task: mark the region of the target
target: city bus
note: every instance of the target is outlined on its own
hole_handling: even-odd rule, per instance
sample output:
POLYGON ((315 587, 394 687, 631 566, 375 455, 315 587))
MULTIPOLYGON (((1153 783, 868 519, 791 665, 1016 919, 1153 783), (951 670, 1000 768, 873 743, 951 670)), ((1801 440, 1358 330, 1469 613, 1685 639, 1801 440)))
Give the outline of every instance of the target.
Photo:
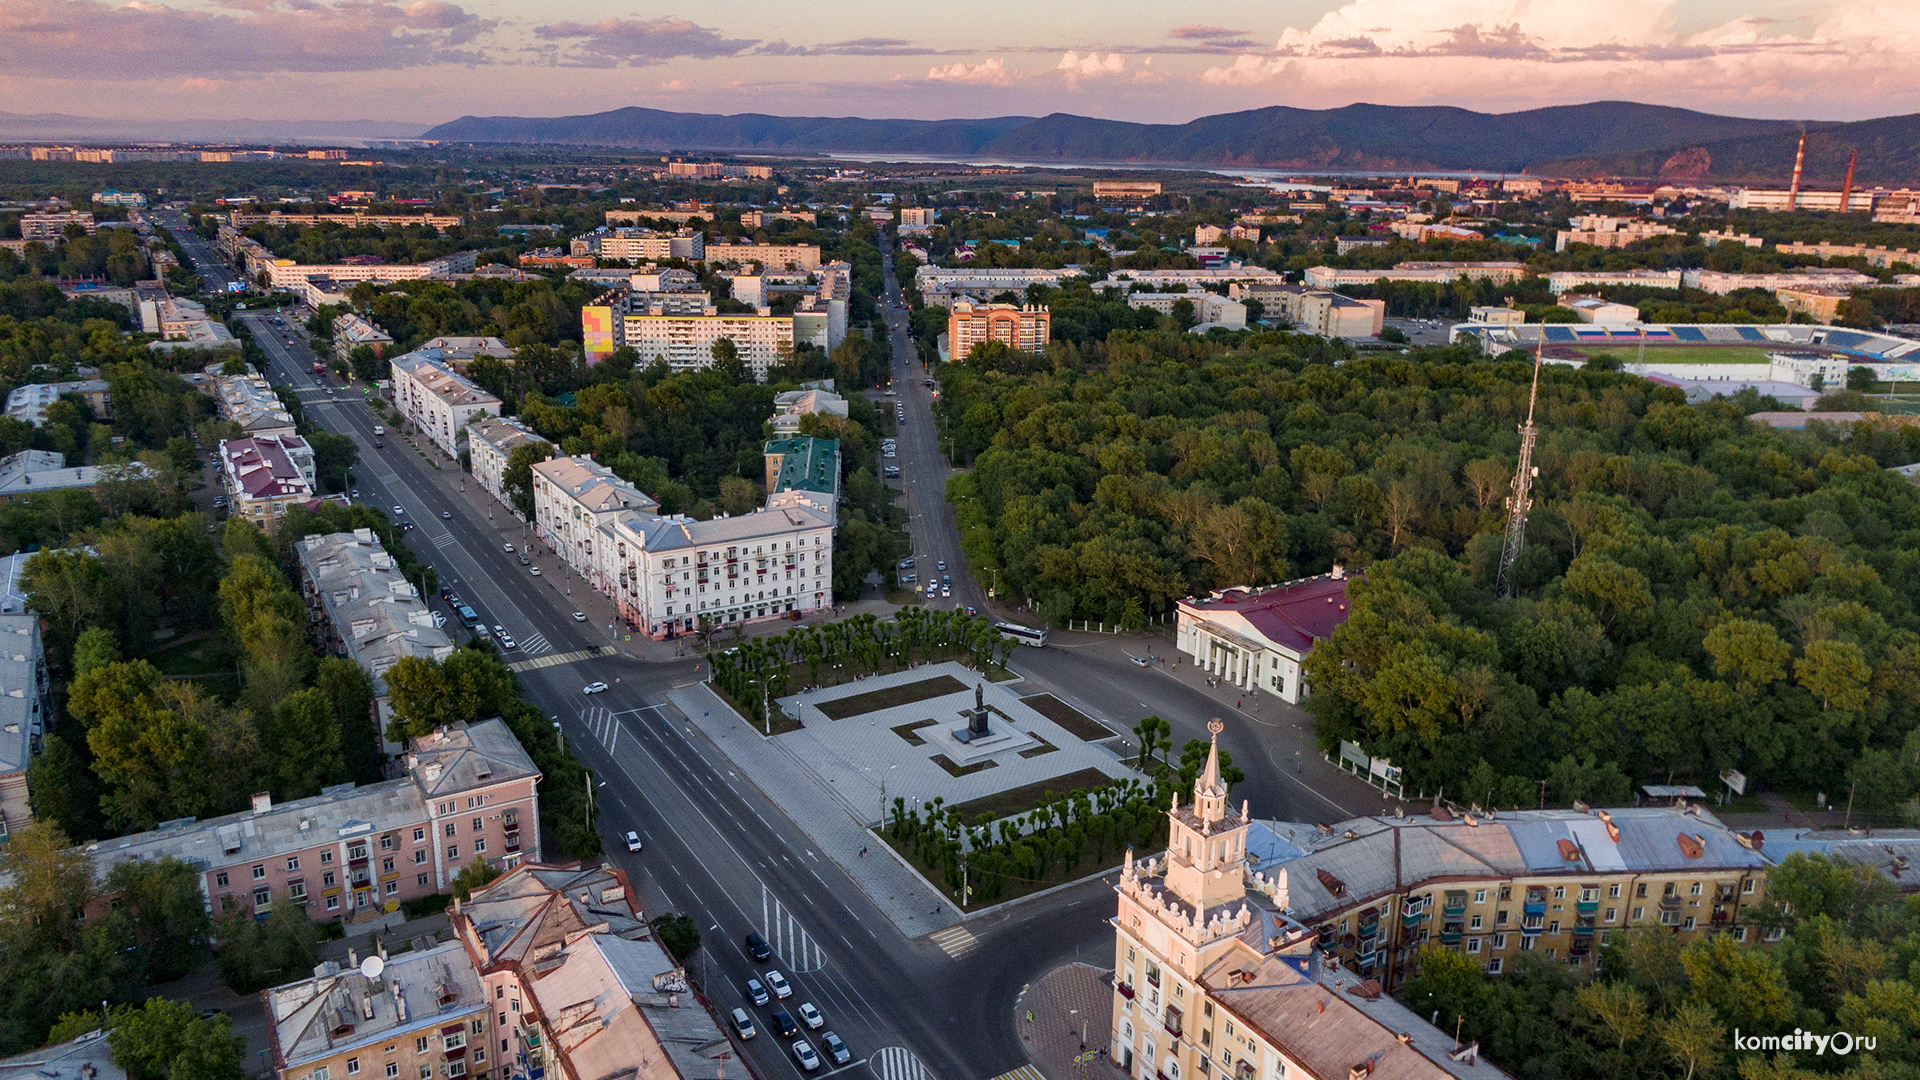
POLYGON ((1003 636, 1028 646, 1043 647, 1047 641, 1048 632, 1045 628, 1036 629, 1014 623, 999 623, 994 627, 1003 636))

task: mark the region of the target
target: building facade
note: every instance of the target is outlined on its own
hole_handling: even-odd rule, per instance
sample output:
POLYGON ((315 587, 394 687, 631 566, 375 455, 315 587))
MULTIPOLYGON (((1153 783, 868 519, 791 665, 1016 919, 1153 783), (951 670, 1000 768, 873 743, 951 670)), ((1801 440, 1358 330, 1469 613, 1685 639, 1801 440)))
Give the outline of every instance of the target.
POLYGON ((714 345, 723 339, 729 339, 757 380, 764 381, 768 369, 791 359, 795 337, 794 316, 763 314, 722 314, 703 304, 704 314, 669 314, 660 306, 625 308, 621 304, 591 305, 582 308, 583 336, 588 362, 598 362, 623 346, 635 349, 643 366, 659 359, 675 370, 700 370, 712 365, 714 345))
POLYGON ((293 507, 314 500, 317 489, 315 456, 309 444, 297 435, 286 434, 220 441, 218 456, 222 465, 224 489, 230 501, 230 514, 240 515, 268 533, 276 532, 279 520, 293 507))
POLYGON ((352 352, 360 346, 365 345, 372 349, 376 357, 383 357, 393 343, 392 337, 362 316, 347 311, 335 317, 332 323, 333 339, 333 351, 336 359, 344 363, 350 362, 352 352))
POLYGON ((595 547, 602 564, 597 577, 612 583, 611 595, 623 621, 658 639, 694 632, 705 624, 712 627, 825 612, 832 607, 834 515, 826 499, 799 491, 769 496, 768 506, 748 514, 699 521, 680 515, 622 514, 604 528, 605 539, 595 547))
POLYGON ((1447 283, 1463 278, 1470 280, 1485 280, 1503 284, 1517 281, 1526 276, 1528 271, 1524 263, 1506 261, 1466 262, 1406 261, 1388 269, 1339 269, 1321 266, 1307 269, 1302 278, 1307 286, 1330 289, 1370 285, 1379 280, 1447 283))
POLYGON ((394 403, 406 421, 422 432, 448 457, 456 459, 465 441, 467 424, 476 416, 499 416, 501 400, 453 371, 433 354, 422 350, 395 357, 390 362, 394 403))
MULTIPOLYGON (((376 730, 384 735, 392 717, 384 674, 405 655, 441 662, 452 654, 454 644, 419 594, 369 528, 352 532, 307 536, 294 546, 300 569, 301 592, 309 611, 309 635, 323 653, 351 658, 369 673, 373 683, 372 711, 376 730)), ((389 743, 391 753, 402 748, 389 743)))
POLYGON ((561 456, 532 465, 535 535, 598 591, 609 592, 611 583, 600 576, 594 545, 605 541, 602 526, 628 510, 653 512, 659 503, 590 458, 561 456))
POLYGON ((1317 642, 1330 636, 1347 617, 1346 588, 1352 577, 1337 565, 1330 574, 1258 590, 1230 589, 1203 600, 1188 598, 1177 602, 1176 647, 1202 669, 1239 688, 1264 692, 1296 705, 1306 696, 1301 664, 1317 642))
POLYGON ((992 303, 983 304, 967 301, 957 301, 952 304, 948 325, 949 353, 954 360, 966 360, 975 345, 998 341, 1017 351, 1042 353, 1050 341, 1050 313, 1044 305, 992 303))
POLYGON ((813 244, 732 244, 706 244, 704 258, 709 263, 721 265, 736 265, 757 264, 765 270, 793 270, 812 271, 819 268, 821 261, 820 246, 813 244))
POLYGON ((470 419, 467 431, 467 442, 472 473, 482 488, 517 516, 519 512, 513 505, 504 487, 504 476, 508 459, 514 449, 544 441, 537 433, 516 418, 485 415, 470 419))

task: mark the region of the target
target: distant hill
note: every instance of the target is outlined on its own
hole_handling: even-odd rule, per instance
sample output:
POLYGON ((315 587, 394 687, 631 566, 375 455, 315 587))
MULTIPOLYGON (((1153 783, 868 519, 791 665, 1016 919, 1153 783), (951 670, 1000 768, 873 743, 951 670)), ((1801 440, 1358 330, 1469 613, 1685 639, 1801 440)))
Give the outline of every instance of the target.
POLYGON ((638 108, 557 118, 465 117, 430 129, 423 137, 456 142, 582 144, 680 150, 948 154, 1015 159, 1297 168, 1535 171, 1547 161, 1653 160, 1656 170, 1676 149, 1783 138, 1805 126, 1799 122, 1743 119, 1631 102, 1600 102, 1497 114, 1445 107, 1409 107, 1360 104, 1324 111, 1279 106, 1205 117, 1180 125, 1139 124, 1058 113, 1047 116, 930 121, 677 113, 638 108))
POLYGON ((335 141, 345 145, 365 139, 404 139, 417 137, 426 125, 373 120, 295 121, 240 119, 137 120, 109 119, 53 113, 24 114, 0 111, 0 139, 93 142, 156 140, 183 141, 226 141, 254 143, 335 141))
POLYGON ((1905 185, 1920 180, 1920 113, 1845 123, 1793 124, 1784 132, 1756 133, 1714 139, 1682 140, 1659 147, 1624 149, 1610 153, 1595 149, 1540 163, 1538 171, 1551 175, 1598 175, 1765 184, 1784 188, 1790 181, 1800 130, 1808 134, 1802 184, 1836 188, 1843 182, 1850 153, 1858 151, 1855 185, 1905 185))

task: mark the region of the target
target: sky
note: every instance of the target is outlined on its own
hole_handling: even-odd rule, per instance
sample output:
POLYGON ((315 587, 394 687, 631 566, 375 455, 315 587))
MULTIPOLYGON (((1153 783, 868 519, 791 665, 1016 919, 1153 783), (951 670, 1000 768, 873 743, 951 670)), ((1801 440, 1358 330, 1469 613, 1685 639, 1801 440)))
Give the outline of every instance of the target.
POLYGON ((1844 120, 1920 111, 1920 84, 1909 59, 1920 52, 1920 0, 1215 0, 1204 5, 1148 0, 970 0, 966 3, 758 0, 673 5, 556 0, 0 0, 0 111, 126 118, 362 119, 433 124, 464 115, 567 116, 633 105, 678 111, 921 118, 1070 113, 1147 122, 1183 122, 1199 116, 1278 104, 1318 109, 1349 104, 1452 105, 1492 112, 1619 98, 1752 117, 1844 120))

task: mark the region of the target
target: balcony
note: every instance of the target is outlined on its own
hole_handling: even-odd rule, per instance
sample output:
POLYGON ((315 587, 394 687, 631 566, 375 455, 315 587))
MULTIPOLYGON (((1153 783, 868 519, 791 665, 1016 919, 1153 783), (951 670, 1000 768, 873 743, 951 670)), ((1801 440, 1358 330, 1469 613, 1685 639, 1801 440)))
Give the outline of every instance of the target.
POLYGON ((1358 936, 1363 939, 1376 937, 1379 932, 1379 924, 1377 920, 1372 921, 1359 924, 1358 931, 1358 936))
POLYGON ((1523 935, 1536 936, 1544 932, 1544 925, 1542 920, 1538 918, 1525 919, 1520 928, 1523 935))
POLYGON ((1589 901, 1583 900, 1576 903, 1576 912, 1583 915, 1590 915, 1596 912, 1599 906, 1598 900, 1589 901))
POLYGON ((1546 909, 1546 904, 1544 898, 1536 902, 1531 895, 1523 905, 1523 917, 1544 916, 1546 909))
POLYGON ((1157 970, 1150 970, 1145 973, 1145 980, 1147 984, 1157 989, 1161 984, 1159 974, 1157 970))
POLYGON ((1130 1001, 1135 998, 1135 992, 1132 986, 1124 982, 1117 982, 1115 985, 1116 992, 1123 998, 1130 1001))
POLYGON ((1585 920, 1576 923, 1571 929, 1576 938, 1580 938, 1584 937, 1589 938, 1595 934, 1596 928, 1591 920, 1585 920))
POLYGON ((1416 925, 1424 919, 1426 915, 1424 910, 1417 908, 1413 908, 1403 911, 1401 918, 1403 927, 1411 927, 1416 925))
POLYGON ((1679 911, 1683 906, 1683 898, 1677 894, 1668 894, 1661 897, 1657 906, 1664 911, 1679 911))
POLYGON ((1443 929, 1439 936, 1440 942, 1444 945, 1455 945, 1460 943, 1463 938, 1463 930, 1456 928, 1443 929))

